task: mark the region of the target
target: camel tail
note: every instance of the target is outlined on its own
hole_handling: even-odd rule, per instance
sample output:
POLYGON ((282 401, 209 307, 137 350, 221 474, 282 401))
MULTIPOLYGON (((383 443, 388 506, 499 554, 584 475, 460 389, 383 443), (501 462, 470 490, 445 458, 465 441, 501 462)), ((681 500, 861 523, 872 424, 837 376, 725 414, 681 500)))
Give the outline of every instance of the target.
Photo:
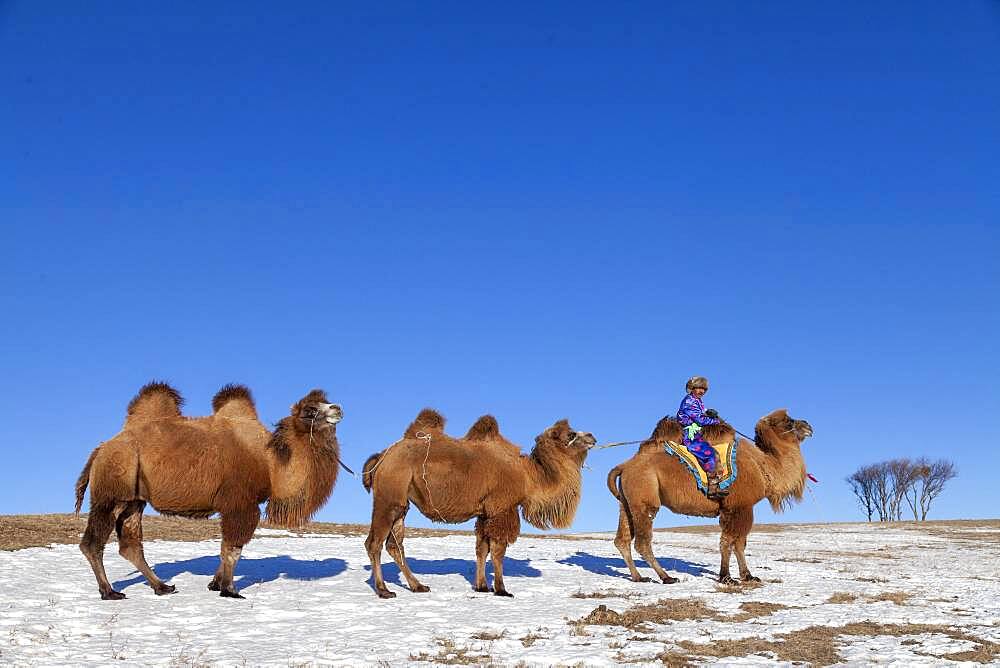
POLYGON ((142 387, 128 405, 126 421, 177 417, 181 417, 181 411, 184 401, 179 392, 168 384, 160 381, 152 381, 142 387))
POLYGON ((79 514, 81 510, 86 490, 89 484, 89 477, 93 462, 100 448, 98 446, 90 455, 84 467, 77 480, 75 487, 76 500, 75 507, 75 513, 79 514))
POLYGON ((621 499, 619 485, 619 479, 622 472, 621 465, 613 467, 607 476, 607 485, 610 492, 616 499, 621 499))
POLYGON ((365 462, 362 468, 362 483, 365 489, 370 493, 372 489, 374 474, 377 466, 384 452, 384 451, 371 455, 365 462))

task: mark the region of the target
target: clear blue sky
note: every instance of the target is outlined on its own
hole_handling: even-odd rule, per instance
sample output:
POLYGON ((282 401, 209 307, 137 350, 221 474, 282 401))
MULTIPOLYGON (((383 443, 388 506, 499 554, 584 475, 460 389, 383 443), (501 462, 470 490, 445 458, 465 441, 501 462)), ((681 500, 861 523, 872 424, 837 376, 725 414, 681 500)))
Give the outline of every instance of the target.
MULTIPOLYGON (((687 376, 703 373, 713 381, 707 401, 743 431, 778 406, 813 423, 817 435, 804 446, 810 471, 822 482, 784 521, 850 520, 861 517, 842 479, 860 464, 905 454, 952 457, 961 473, 934 508, 933 517, 996 517, 998 505, 982 506, 996 486, 1000 227, 1000 10, 996 3, 527 3, 475 8, 466 3, 291 3, 54 4, 0 1, 0 403, 3 407, 0 513, 71 511, 73 482, 91 449, 118 430, 129 398, 148 379, 167 379, 186 395, 190 414, 204 414, 217 387, 234 380, 252 386, 265 421, 276 422, 306 390, 320 385, 346 408, 340 433, 345 459, 354 466, 395 439, 422 406, 438 407, 459 434, 481 413, 495 413, 507 435, 527 448, 540 430, 563 416, 605 441, 643 438, 660 416, 676 410, 687 376)), ((606 471, 633 451, 620 447, 592 455, 576 529, 610 529, 618 508, 603 486, 606 471)), ((371 503, 356 481, 344 475, 319 520, 367 522, 371 503)), ((658 526, 687 522, 663 510, 658 526)))

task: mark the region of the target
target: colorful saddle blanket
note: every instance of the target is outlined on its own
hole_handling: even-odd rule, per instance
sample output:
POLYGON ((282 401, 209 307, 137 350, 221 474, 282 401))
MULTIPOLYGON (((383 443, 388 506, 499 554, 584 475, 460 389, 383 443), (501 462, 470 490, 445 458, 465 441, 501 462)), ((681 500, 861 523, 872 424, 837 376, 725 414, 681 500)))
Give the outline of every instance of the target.
MULTIPOLYGON (((720 469, 721 479, 718 487, 724 490, 731 486, 737 477, 737 462, 736 458, 738 441, 738 436, 730 443, 709 444, 715 449, 717 456, 716 462, 720 469)), ((695 456, 682 444, 667 441, 664 447, 665 451, 681 460, 693 476, 700 491, 707 494, 708 476, 695 456)))

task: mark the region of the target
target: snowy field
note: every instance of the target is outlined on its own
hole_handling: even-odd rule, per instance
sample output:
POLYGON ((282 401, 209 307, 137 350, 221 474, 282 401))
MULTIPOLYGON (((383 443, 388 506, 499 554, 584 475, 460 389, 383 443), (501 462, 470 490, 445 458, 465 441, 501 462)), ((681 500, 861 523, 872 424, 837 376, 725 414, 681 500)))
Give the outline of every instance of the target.
POLYGON ((570 539, 522 538, 508 550, 505 577, 513 600, 472 592, 474 538, 468 535, 406 538, 411 567, 432 592, 416 595, 405 588, 390 557, 384 555, 386 579, 398 598, 379 601, 369 586, 369 563, 359 536, 295 535, 265 530, 248 546, 236 572, 245 601, 224 599, 205 589, 217 565, 218 542, 147 542, 145 554, 159 575, 177 586, 177 594, 157 598, 111 543, 105 560, 112 582, 129 597, 122 601, 100 601, 91 571, 74 544, 0 552, 0 665, 196 665, 245 666, 490 664, 494 665, 727 664, 814 663, 944 665, 955 661, 1000 663, 1000 529, 991 527, 921 530, 860 525, 797 526, 751 534, 748 549, 749 566, 764 582, 758 587, 723 588, 717 585, 717 533, 656 532, 655 549, 679 584, 631 583, 609 535, 591 534, 570 539))

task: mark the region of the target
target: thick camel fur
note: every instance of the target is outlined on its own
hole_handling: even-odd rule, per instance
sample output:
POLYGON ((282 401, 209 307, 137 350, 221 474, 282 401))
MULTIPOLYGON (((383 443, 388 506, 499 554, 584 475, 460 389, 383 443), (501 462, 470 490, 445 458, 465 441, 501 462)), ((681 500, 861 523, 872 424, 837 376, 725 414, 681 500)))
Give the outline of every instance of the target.
MULTIPOLYGON (((615 544, 621 553, 634 581, 649 581, 639 575, 632 557, 631 542, 665 584, 677 581, 662 568, 652 552, 652 524, 661 505, 678 514, 721 518, 719 582, 733 583, 729 568, 730 556, 735 551, 742 581, 759 581, 749 571, 744 554, 747 537, 753 525, 753 506, 766 497, 774 510, 779 512, 792 502, 801 500, 806 485, 806 470, 800 447, 802 442, 814 432, 807 421, 791 419, 783 408, 758 421, 754 442, 741 438, 737 453, 737 478, 730 488, 728 496, 720 500, 711 500, 699 491, 690 472, 676 457, 665 452, 663 446, 666 441, 682 443, 681 425, 671 418, 661 419, 649 439, 642 443, 635 456, 610 470, 607 481, 609 490, 620 502, 620 515, 615 544)), ((710 443, 732 440, 734 432, 728 424, 707 426, 703 433, 710 443)))
POLYGON ((503 437, 493 416, 482 416, 462 439, 444 434, 445 420, 438 412, 425 408, 407 429, 403 438, 364 463, 363 484, 373 495, 372 521, 366 545, 371 562, 375 592, 382 599, 396 596, 385 585, 380 564, 383 545, 393 558, 413 592, 426 592, 430 589, 418 581, 408 567, 403 549, 404 519, 411 503, 434 522, 459 523, 476 517, 476 591, 488 592, 485 569, 487 555, 491 556, 494 568, 493 592, 499 596, 510 596, 503 583, 503 558, 508 545, 515 542, 520 532, 519 509, 525 520, 541 529, 569 527, 579 502, 581 489, 581 470, 589 448, 596 442, 591 434, 574 431, 566 420, 558 421, 537 437, 535 447, 529 455, 522 454, 520 448, 503 437))
POLYGON ((208 588, 226 597, 242 598, 233 585, 233 571, 242 549, 252 536, 260 520, 259 504, 267 501, 268 520, 288 527, 303 523, 326 501, 336 480, 339 449, 335 425, 342 417, 341 407, 329 403, 321 390, 313 390, 297 403, 271 434, 259 420, 248 388, 228 384, 215 395, 212 416, 191 418, 180 415, 182 400, 178 392, 164 383, 151 383, 143 387, 130 404, 123 429, 92 452, 76 484, 76 512, 80 511, 86 490, 90 488, 90 514, 80 547, 94 570, 102 600, 126 598, 110 586, 103 564, 104 549, 113 528, 117 532, 120 554, 136 566, 158 595, 175 592, 174 587, 161 581, 145 561, 142 543, 142 513, 147 503, 161 513, 200 518, 220 513, 222 534, 221 563, 208 588))

